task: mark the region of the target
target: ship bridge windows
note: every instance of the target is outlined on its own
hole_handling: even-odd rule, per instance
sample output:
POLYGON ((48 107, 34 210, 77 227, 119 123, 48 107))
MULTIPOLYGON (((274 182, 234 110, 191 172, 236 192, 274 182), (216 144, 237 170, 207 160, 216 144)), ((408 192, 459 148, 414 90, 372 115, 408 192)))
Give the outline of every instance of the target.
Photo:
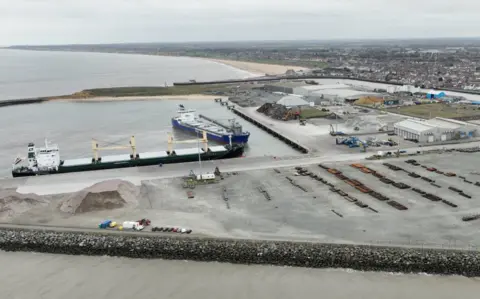
POLYGON ((59 150, 40 150, 39 153, 45 154, 55 152, 59 150))

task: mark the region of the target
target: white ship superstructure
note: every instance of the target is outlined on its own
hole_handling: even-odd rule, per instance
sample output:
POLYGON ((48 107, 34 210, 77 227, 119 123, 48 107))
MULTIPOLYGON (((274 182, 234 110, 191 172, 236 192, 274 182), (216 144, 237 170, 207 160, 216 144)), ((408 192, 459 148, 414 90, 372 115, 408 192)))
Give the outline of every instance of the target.
POLYGON ((57 144, 50 144, 45 138, 45 143, 44 147, 36 147, 34 143, 28 143, 28 155, 27 159, 28 163, 28 168, 39 172, 46 171, 50 171, 57 170, 60 165, 60 155, 59 148, 57 144))

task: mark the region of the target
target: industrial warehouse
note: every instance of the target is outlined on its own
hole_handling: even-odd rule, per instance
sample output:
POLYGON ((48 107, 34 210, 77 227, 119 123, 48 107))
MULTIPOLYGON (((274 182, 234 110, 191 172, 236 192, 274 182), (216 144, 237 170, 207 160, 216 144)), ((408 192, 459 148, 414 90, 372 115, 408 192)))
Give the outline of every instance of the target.
POLYGON ((407 119, 397 123, 394 126, 394 130, 395 134, 405 139, 429 143, 442 141, 457 140, 467 138, 476 137, 478 136, 477 127, 468 123, 451 119, 437 117, 425 121, 414 119, 407 119))
POLYGON ((302 97, 309 103, 313 103, 316 105, 327 105, 348 103, 352 103, 364 97, 372 96, 377 97, 381 96, 379 93, 362 91, 363 90, 357 90, 351 86, 344 84, 333 84, 325 85, 307 84, 304 82, 281 82, 277 83, 266 84, 263 89, 269 92, 293 95, 297 97, 302 97))

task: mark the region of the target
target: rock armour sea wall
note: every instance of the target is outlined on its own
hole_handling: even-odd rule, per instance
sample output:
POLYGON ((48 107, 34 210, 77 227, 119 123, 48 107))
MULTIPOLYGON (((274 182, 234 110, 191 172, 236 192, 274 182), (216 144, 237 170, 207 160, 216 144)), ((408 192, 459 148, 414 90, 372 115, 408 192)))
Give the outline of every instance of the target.
POLYGON ((103 255, 136 258, 156 258, 176 260, 212 261, 242 264, 255 264, 320 268, 350 268, 355 270, 415 273, 443 274, 447 275, 480 276, 480 253, 476 251, 469 251, 392 247, 368 246, 270 241, 261 241, 188 237, 141 236, 137 235, 74 232, 18 229, 0 229, 0 249, 6 251, 27 251, 76 255, 103 255))

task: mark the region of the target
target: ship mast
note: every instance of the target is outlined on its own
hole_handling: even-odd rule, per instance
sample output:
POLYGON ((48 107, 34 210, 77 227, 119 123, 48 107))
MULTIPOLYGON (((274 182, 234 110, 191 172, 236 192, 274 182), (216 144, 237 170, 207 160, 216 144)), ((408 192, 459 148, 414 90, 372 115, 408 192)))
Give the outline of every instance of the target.
POLYGON ((197 138, 197 146, 198 154, 199 164, 200 178, 202 174, 201 154, 199 153, 201 152, 200 147, 200 143, 199 132, 200 131, 196 130, 197 138))

